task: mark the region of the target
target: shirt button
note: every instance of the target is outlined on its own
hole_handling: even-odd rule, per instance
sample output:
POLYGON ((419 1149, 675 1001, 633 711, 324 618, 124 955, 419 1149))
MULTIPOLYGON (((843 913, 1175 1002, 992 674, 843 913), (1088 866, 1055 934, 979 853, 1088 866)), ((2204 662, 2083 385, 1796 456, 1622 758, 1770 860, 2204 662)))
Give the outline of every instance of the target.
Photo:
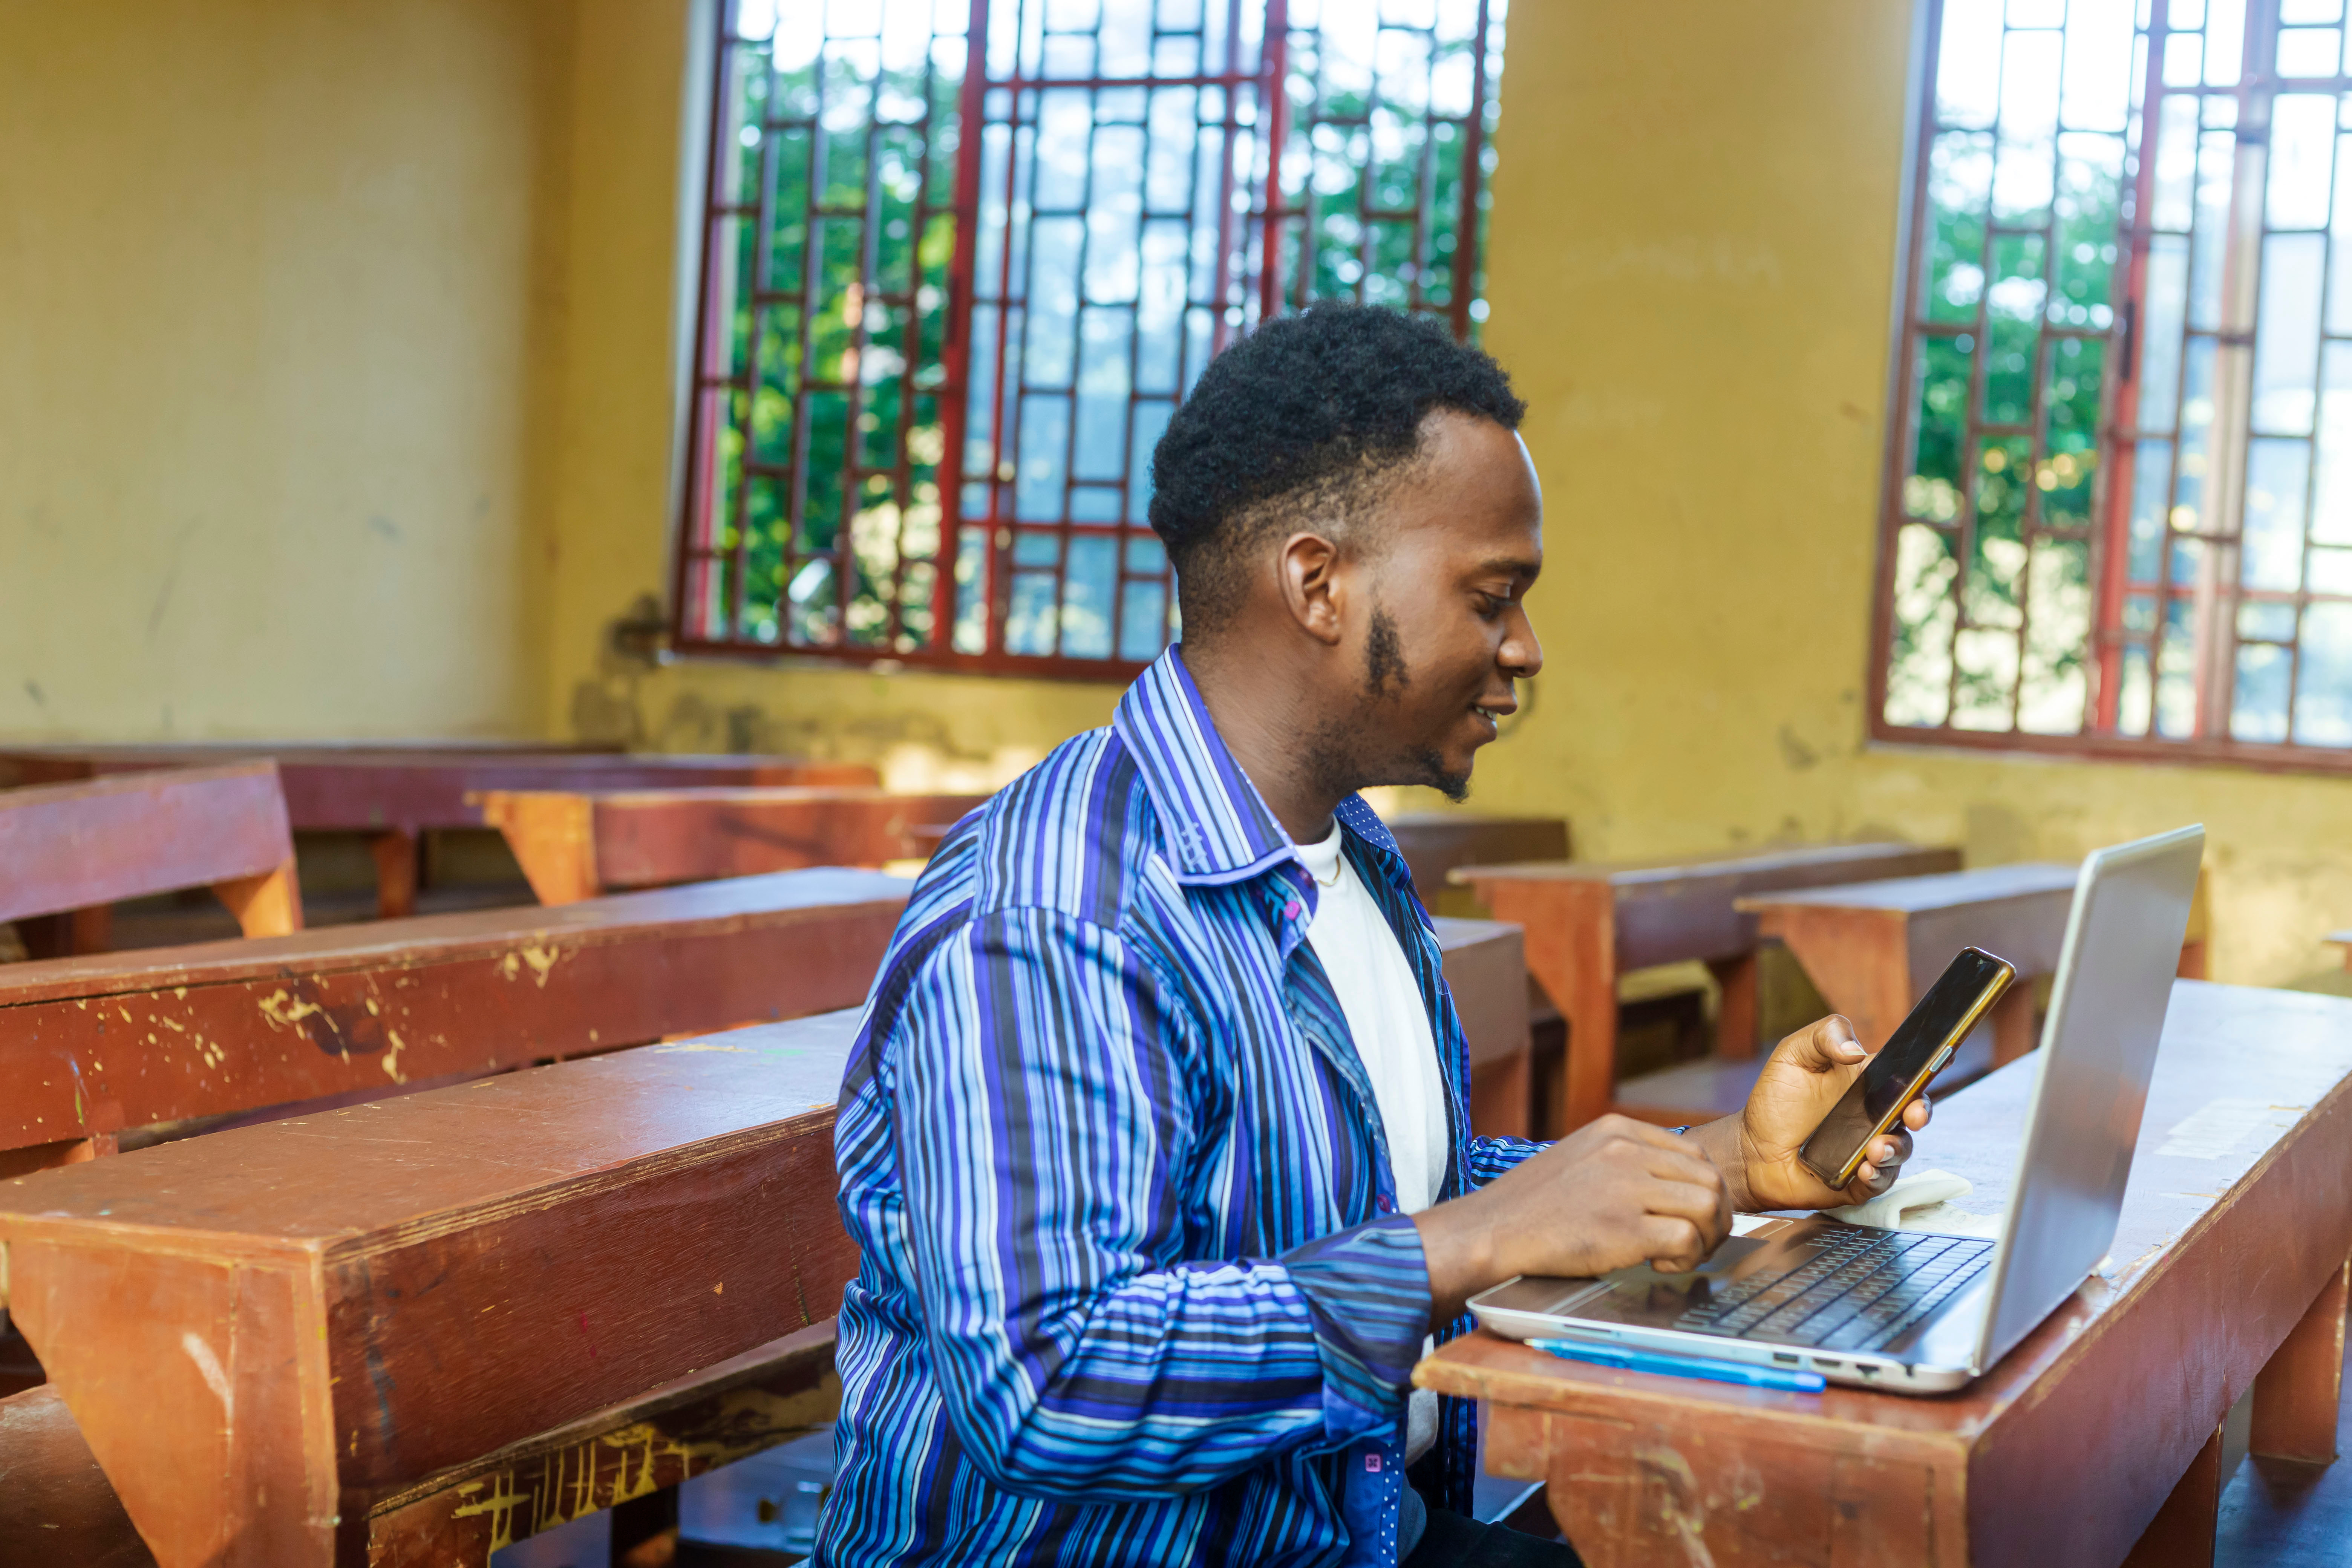
POLYGON ((1283 911, 1286 918, 1296 921, 1303 913, 1303 906, 1299 901, 1293 900, 1286 904, 1283 911))

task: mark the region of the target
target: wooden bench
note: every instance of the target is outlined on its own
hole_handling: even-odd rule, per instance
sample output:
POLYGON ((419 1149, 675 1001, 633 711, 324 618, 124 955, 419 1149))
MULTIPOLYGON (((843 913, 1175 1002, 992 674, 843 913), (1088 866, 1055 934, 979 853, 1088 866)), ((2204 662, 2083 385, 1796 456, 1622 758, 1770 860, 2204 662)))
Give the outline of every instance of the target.
POLYGON ((1553 1130, 1565 1133, 1614 1109, 1639 1115, 1640 1108, 1615 1102, 1619 981, 1631 971, 1691 959, 1705 962, 1722 987, 1717 1050, 1735 1059, 1754 1055, 1758 1025, 1756 953, 1760 940, 1755 917, 1735 908, 1739 897, 1776 889, 1823 886, 1958 869, 1957 849, 1878 843, 1788 848, 1614 864, 1563 861, 1463 868, 1452 875, 1475 889, 1496 918, 1524 927, 1528 969, 1568 1020, 1567 1064, 1552 1115, 1553 1130))
POLYGON ((485 1563, 490 1536, 559 1521, 502 1484, 516 1467, 594 1463, 596 1445, 657 1399, 677 1409, 713 1389, 676 1387, 679 1378, 767 1375, 737 1362, 829 1319, 856 1261, 835 1209, 831 1137, 835 1099, 857 1014, 845 1013, 609 1055, 189 1141, 0 1184, 0 1248, 13 1311, 138 1531, 165 1568, 378 1562, 485 1563))
POLYGON ((125 1131, 160 1122, 228 1115, 331 1096, 394 1092, 397 1087, 856 1005, 865 997, 911 884, 873 872, 821 868, 595 900, 556 909, 495 910, 312 931, 297 935, 0 967, 0 1175, 70 1162, 110 1150, 125 1131))
POLYGON ((368 836, 377 871, 379 916, 396 919, 415 913, 420 839, 426 831, 482 826, 481 812, 471 797, 488 791, 635 789, 681 785, 799 785, 856 788, 878 784, 878 774, 868 765, 753 755, 631 754, 593 749, 435 742, 412 746, 277 744, 17 748, 0 750, 0 771, 25 784, 69 781, 185 765, 268 759, 278 763, 290 825, 297 832, 356 832, 368 836))
MULTIPOLYGON (((390 1493, 369 1506, 365 1562, 380 1568, 485 1568, 497 1550, 604 1509, 647 1514, 675 1529, 677 1485, 807 1433, 837 1415, 840 1388, 834 1368, 835 1320, 829 1319, 706 1369, 390 1493)), ((37 1549, 40 1561, 92 1568, 146 1568, 155 1563, 56 1388, 46 1384, 0 1401, 0 1562, 37 1549)))
POLYGON ((918 841, 917 828, 954 822, 986 799, 984 795, 892 794, 875 789, 761 788, 726 787, 597 793, 563 791, 488 792, 479 797, 485 821, 500 828, 542 905, 561 905, 605 892, 824 865, 873 866, 925 856, 933 845, 918 841))
POLYGON ((1531 1137, 1531 1038, 1527 1004, 1523 934, 1518 927, 1496 921, 1433 917, 1444 972, 1464 1029, 1472 1071, 1470 1108, 1473 1131, 1483 1136, 1531 1137))
POLYGON ((1954 1089, 2032 1050, 2037 1035, 2033 981, 2055 973, 2079 868, 2063 864, 2023 863, 1835 887, 1759 894, 1738 900, 1737 908, 1758 918, 1763 936, 1783 942, 1834 1010, 1845 1016, 1864 1044, 1882 1044, 1962 947, 1976 945, 2012 963, 2020 978, 1995 1008, 1989 1030, 1971 1039, 1946 1069, 1944 1083, 1954 1089))
MULTIPOLYGON (((2252 1452, 2310 1461, 2333 1458, 2343 1357, 2347 1253, 2352 1253, 2352 1000, 2181 982, 2174 992, 2110 1263, 1981 1379, 1953 1394, 1923 1399, 1838 1386, 1816 1396, 1574 1365, 1481 1331, 1443 1346, 1415 1372, 1417 1384, 1489 1402, 1485 1461, 1493 1474, 1545 1479, 1558 1521, 1591 1568, 1633 1563, 1839 1564, 1843 1568, 1958 1568, 1965 1564, 2053 1563, 2082 1568, 2211 1562, 2226 1416, 2250 1394, 2252 1452)), ((1917 1158, 1973 1181, 1965 1208, 1989 1214, 2006 1205, 2033 1072, 2032 1060, 2014 1063, 1941 1103, 1917 1158)))
POLYGON ((256 763, 0 790, 0 921, 21 921, 27 947, 41 955, 104 950, 108 944, 109 908, 115 901, 187 888, 209 886, 251 938, 301 930, 302 910, 287 811, 274 764, 256 763), (31 917, 60 917, 44 924, 31 917))
POLYGON ((1486 913, 1468 889, 1451 883, 1451 873, 1463 867, 1567 859, 1570 853, 1569 823, 1559 817, 1489 817, 1465 812, 1403 813, 1385 823, 1407 863, 1423 904, 1434 914, 1479 919, 1486 913))

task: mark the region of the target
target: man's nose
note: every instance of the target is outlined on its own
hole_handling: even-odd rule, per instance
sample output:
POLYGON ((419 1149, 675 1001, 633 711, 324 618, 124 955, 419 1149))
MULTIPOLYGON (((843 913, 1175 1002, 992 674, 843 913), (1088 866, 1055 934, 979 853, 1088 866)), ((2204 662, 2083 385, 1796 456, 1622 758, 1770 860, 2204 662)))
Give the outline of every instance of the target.
POLYGON ((1512 627, 1497 655, 1497 663, 1517 679, 1531 679, 1541 669, 1543 658, 1540 644, 1523 611, 1514 616, 1512 627))

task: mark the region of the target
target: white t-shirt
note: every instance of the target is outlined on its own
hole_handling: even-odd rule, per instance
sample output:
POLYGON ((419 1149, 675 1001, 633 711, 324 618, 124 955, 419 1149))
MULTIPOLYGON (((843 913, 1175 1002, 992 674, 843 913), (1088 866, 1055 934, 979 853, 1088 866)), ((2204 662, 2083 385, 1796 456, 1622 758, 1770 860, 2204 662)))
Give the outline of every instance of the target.
MULTIPOLYGON (((1411 966, 1391 928, 1342 851, 1342 830, 1336 823, 1327 839, 1297 847, 1318 885, 1317 909, 1307 935, 1332 985, 1371 1086, 1389 1150, 1399 1209, 1409 1215, 1431 1206, 1443 1186, 1450 1155, 1444 1090, 1429 1017, 1411 966)), ((1435 1440, 1437 1408, 1435 1393, 1418 1389, 1409 1396, 1407 1462, 1417 1459, 1435 1440)))
POLYGON ((1390 1152, 1399 1208, 1408 1215, 1430 1207, 1443 1185, 1449 1154, 1444 1091, 1429 1019, 1417 982, 1393 931, 1341 849, 1343 830, 1336 825, 1322 842, 1298 845, 1299 853, 1318 884, 1317 907, 1307 936, 1331 983, 1370 1079, 1390 1152))

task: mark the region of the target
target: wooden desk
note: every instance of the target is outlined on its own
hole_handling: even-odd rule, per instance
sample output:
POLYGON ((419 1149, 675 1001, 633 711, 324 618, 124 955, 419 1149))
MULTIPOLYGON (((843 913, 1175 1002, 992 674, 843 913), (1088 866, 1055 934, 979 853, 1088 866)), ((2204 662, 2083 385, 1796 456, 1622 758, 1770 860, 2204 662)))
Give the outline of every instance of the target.
MULTIPOLYGON (((2112 1279, 2094 1279, 1976 1384, 1953 1395, 1920 1399, 1847 1388, 1805 1396, 1576 1366, 1482 1332, 1444 1345, 1415 1372, 1420 1385, 1491 1401, 1486 1462, 1496 1474, 1544 1479, 1559 1523, 1592 1568, 1641 1564, 1837 1564, 1848 1568, 2045 1563, 2078 1568, 2210 1560, 2221 1420, 2239 1396, 2254 1390, 2254 1451, 2313 1459, 2333 1454, 2352 1194, 2352 1000, 2181 982, 2176 988, 2119 1226, 2112 1279), (2217 1102, 2252 1117, 2243 1135, 2167 1152, 2175 1127, 2217 1102)), ((1916 1158, 1976 1183, 1963 1207, 1989 1214, 2007 1202, 2033 1064, 2029 1058, 1943 1101, 1916 1158)))
POLYGON ((835 1209, 831 1131, 841 1070, 858 1015, 846 1013, 605 1056, 181 1142, 0 1184, 0 1247, 11 1309, 141 1534, 165 1568, 282 1568, 370 1560, 373 1510, 417 1496, 423 1484, 824 1321, 856 1264, 835 1209))
POLYGON ((109 907, 115 901, 192 887, 210 887, 251 937, 301 930, 302 910, 287 811, 276 767, 261 762, 0 790, 0 921, 61 916, 54 930, 26 921, 26 942, 41 956, 106 949, 109 907))
POLYGON ((1484 915, 1473 893, 1450 882, 1451 874, 1461 867, 1568 859, 1571 851, 1568 821, 1556 817, 1489 817, 1464 812, 1404 813, 1385 823, 1408 865, 1421 900, 1432 913, 1470 918, 1484 915))
POLYGON ((1755 953, 1759 941, 1755 917, 1738 911, 1735 901, 1746 894, 1958 869, 1957 849, 1882 843, 1790 848, 1616 864, 1559 861, 1460 868, 1454 879, 1474 888, 1496 919, 1524 926, 1528 968, 1569 1021, 1568 1064, 1552 1124, 1569 1131, 1613 1109, 1643 1115, 1638 1108, 1614 1105, 1618 978, 1633 970, 1685 960, 1704 960, 1723 985, 1719 1049, 1735 1058, 1753 1055, 1757 1025, 1755 953))
POLYGON ((556 909, 497 910, 312 931, 297 935, 0 967, 0 1176, 107 1152, 123 1131, 178 1119, 220 1116, 331 1096, 392 1092, 398 1086, 857 1005, 868 987, 912 884, 872 872, 822 868, 598 900, 556 909))
POLYGON ((1832 1007, 1846 1016, 1864 1044, 1883 1044, 1960 949, 1974 944, 2012 963, 2020 978, 1994 1009, 1990 1053, 1976 1041, 1948 1080, 1954 1086, 2025 1054, 2036 1044, 2033 980, 2055 973, 2080 868, 2067 864, 2023 863, 1845 886, 1760 894, 1737 900, 1736 908, 1758 917, 1761 933, 1784 942, 1832 1007))
POLYGON ((47 747, 0 750, 0 769, 25 784, 59 782, 185 765, 191 762, 278 761, 291 826, 298 831, 356 831, 369 836, 379 875, 379 915, 394 919, 414 913, 420 836, 428 830, 481 826, 481 810, 471 797, 488 791, 641 789, 690 785, 797 785, 857 788, 879 784, 871 766, 755 755, 636 754, 583 749, 433 742, 413 746, 245 743, 201 746, 47 747))
POLYGON ((1433 917, 1444 975, 1465 1032, 1472 1071, 1470 1110, 1474 1132, 1488 1136, 1528 1137, 1532 1135, 1530 1034, 1527 1000, 1523 936, 1519 927, 1494 921, 1433 917))
POLYGON ((825 865, 874 866, 928 854, 915 830, 957 820, 986 799, 985 795, 892 794, 874 789, 715 787, 616 792, 490 792, 479 797, 485 821, 500 828, 543 905, 561 905, 605 892, 825 865))

